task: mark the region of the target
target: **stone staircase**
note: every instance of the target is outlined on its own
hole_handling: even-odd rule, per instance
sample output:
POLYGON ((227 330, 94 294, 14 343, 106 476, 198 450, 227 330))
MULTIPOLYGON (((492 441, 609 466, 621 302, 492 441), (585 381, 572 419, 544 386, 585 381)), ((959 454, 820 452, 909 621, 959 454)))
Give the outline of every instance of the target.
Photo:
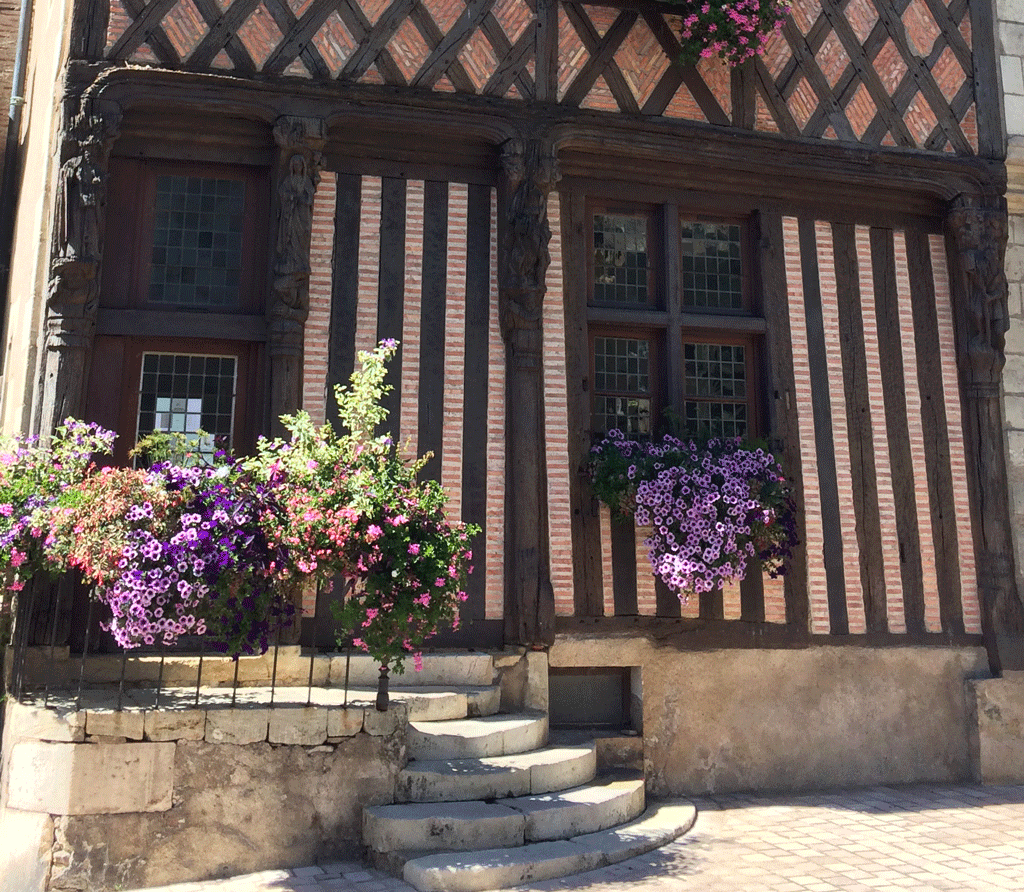
MULTIPOLYGON (((538 709, 499 713, 500 686, 481 684, 488 668, 476 666, 473 674, 453 671, 457 657, 452 655, 443 692, 466 699, 466 711, 455 717, 456 706, 427 709, 420 692, 431 690, 441 703, 443 690, 397 687, 393 693, 409 704, 408 763, 398 778, 398 804, 364 808, 362 837, 374 863, 400 876, 422 892, 479 892, 586 871, 650 851, 689 830, 696 815, 690 804, 646 805, 643 773, 619 768, 599 771, 596 742, 549 744, 547 713, 538 709)), ((525 698, 528 702, 546 702, 545 696, 525 698)), ((422 677, 424 683, 436 680, 436 672, 422 677)), ((405 683, 417 680, 411 674, 400 678, 405 683)))

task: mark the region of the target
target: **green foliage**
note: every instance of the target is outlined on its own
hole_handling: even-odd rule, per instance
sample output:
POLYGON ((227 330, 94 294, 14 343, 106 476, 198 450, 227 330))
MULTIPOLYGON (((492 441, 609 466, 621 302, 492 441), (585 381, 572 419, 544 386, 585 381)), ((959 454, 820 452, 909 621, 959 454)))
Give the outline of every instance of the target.
POLYGON ((272 487, 284 511, 279 521, 270 520, 273 540, 288 556, 284 573, 330 588, 338 577, 345 582, 346 599, 334 610, 346 637, 381 663, 403 672, 405 658, 411 653, 417 663, 421 645, 445 623, 457 626, 471 554, 469 540, 479 529, 446 520, 444 493, 437 483, 416 478, 428 457, 407 461, 391 437, 375 434, 388 416, 380 401, 390 388, 385 383, 388 362, 397 351, 397 342, 384 340, 374 351, 359 353, 360 368, 352 375, 349 386, 334 389, 343 430, 339 432, 329 425, 315 426, 305 411, 281 419, 291 436, 286 440, 262 441, 249 467, 272 487))

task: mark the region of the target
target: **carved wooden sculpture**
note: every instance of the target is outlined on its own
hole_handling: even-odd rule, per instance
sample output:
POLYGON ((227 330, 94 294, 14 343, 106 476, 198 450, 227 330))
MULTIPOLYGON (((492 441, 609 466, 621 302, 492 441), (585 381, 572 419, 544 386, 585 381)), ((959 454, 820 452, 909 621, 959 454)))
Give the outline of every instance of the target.
POLYGON ((547 218, 547 200, 559 177, 554 148, 546 141, 513 139, 505 144, 501 158, 504 172, 504 209, 499 290, 501 328, 507 352, 508 508, 508 571, 506 579, 506 641, 529 645, 548 645, 554 640, 554 598, 550 580, 545 443, 542 316, 551 233, 547 218))
POLYGON ((277 196, 278 203, 276 244, 273 268, 273 284, 269 304, 269 350, 271 366, 271 434, 277 437, 284 432, 278 418, 283 414, 292 414, 301 406, 302 360, 304 326, 309 310, 310 243, 312 227, 313 202, 323 163, 320 151, 326 140, 325 124, 321 119, 284 116, 274 126, 274 138, 279 150, 278 161, 279 174, 277 196))
POLYGON ((963 386, 965 437, 970 460, 969 477, 975 514, 973 526, 985 638, 993 671, 1024 669, 1024 610, 1016 586, 1009 515, 1000 392, 1005 335, 1009 327, 1007 284, 1003 266, 1007 235, 1006 204, 1002 197, 973 201, 962 197, 956 201, 947 218, 947 227, 956 252, 953 261, 960 375, 963 386))
POLYGON ((60 171, 50 261, 50 275, 47 295, 42 399, 37 422, 39 435, 46 437, 69 416, 81 414, 83 395, 96 321, 108 156, 120 124, 120 111, 115 107, 86 107, 72 127, 60 171))

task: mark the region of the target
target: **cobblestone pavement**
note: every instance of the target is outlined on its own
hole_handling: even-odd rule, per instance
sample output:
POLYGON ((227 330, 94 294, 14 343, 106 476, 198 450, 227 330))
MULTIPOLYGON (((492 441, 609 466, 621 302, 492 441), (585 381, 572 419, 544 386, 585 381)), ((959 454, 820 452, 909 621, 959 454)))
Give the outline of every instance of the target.
MULTIPOLYGON (((643 856, 586 874, 517 887, 519 892, 656 892, 875 892, 879 890, 910 890, 914 892, 1024 892, 1024 786, 988 787, 926 785, 785 796, 738 794, 695 799, 699 812, 696 827, 676 842, 643 856)), ((353 862, 252 874, 224 880, 168 886, 151 892, 410 892, 412 886, 353 862)))

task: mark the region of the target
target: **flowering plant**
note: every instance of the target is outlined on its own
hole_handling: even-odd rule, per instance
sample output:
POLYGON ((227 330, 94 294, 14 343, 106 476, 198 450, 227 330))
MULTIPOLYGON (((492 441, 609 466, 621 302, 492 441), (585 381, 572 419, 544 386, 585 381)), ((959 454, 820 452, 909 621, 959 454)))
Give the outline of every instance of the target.
POLYGON ((269 544, 262 527, 264 516, 278 510, 270 493, 234 461, 215 466, 185 466, 159 462, 148 470, 106 468, 79 486, 67 505, 53 514, 53 539, 69 539, 68 563, 94 585, 94 597, 111 608, 111 619, 103 624, 121 646, 128 648, 160 642, 171 646, 183 635, 207 635, 213 648, 233 656, 265 652, 276 623, 289 621, 294 609, 273 572, 284 561, 281 553, 269 544))
POLYGON ((682 50, 679 61, 685 65, 694 64, 702 58, 720 57, 729 65, 736 66, 762 51, 772 35, 779 32, 791 7, 791 0, 668 0, 682 8, 681 15, 680 39, 682 50))
POLYGON ((96 425, 68 419, 52 436, 48 447, 40 447, 35 438, 14 438, 0 455, 0 570, 6 574, 8 591, 20 591, 33 576, 57 576, 64 570, 67 552, 58 547, 52 536, 49 515, 68 500, 68 492, 94 474, 93 455, 109 453, 116 435, 96 425))
POLYGON ((634 514, 638 526, 651 526, 651 534, 645 540, 654 574, 681 598, 722 587, 725 582, 743 578, 750 560, 775 577, 785 572, 785 562, 797 543, 795 504, 775 457, 762 447, 734 439, 713 438, 701 445, 666 435, 659 442, 645 443, 625 439, 620 431, 612 431, 591 451, 590 472, 596 495, 611 508, 613 515, 634 514))
POLYGON ((411 654, 418 670, 422 643, 445 623, 458 627, 460 602, 466 600, 465 582, 472 556, 468 541, 479 529, 446 519, 444 492, 436 482, 416 479, 426 459, 405 461, 392 437, 376 434, 388 414, 379 401, 390 388, 384 383, 387 363, 398 349, 395 340, 384 340, 373 352, 359 352, 361 368, 352 375, 350 386, 335 388, 343 432, 328 425, 315 427, 305 412, 282 419, 291 436, 288 440, 262 441, 250 467, 273 487, 283 510, 277 518, 267 516, 268 538, 286 553, 285 573, 330 587, 338 576, 345 581, 347 594, 343 603, 333 602, 336 616, 357 647, 372 655, 382 666, 404 671, 404 659, 411 654))
POLYGON ((381 405, 387 364, 398 346, 386 340, 373 352, 359 354, 363 366, 336 395, 345 432, 314 426, 306 412, 282 419, 291 433, 290 440, 261 440, 254 458, 236 461, 222 454, 214 465, 196 463, 197 455, 173 453, 178 462, 158 461, 149 468, 94 468, 90 455, 109 451, 114 434, 70 419, 45 446, 22 440, 0 460, 0 570, 8 571, 7 593, 19 590, 30 576, 77 570, 112 614, 102 625, 122 647, 176 643, 181 636, 205 636, 214 648, 235 656, 267 651, 271 631, 293 616, 292 589, 306 580, 329 586, 340 575, 349 593, 338 614, 347 635, 382 664, 402 672, 404 658, 411 653, 418 667, 421 644, 446 621, 457 627, 471 555, 469 539, 478 529, 445 519, 445 497, 438 483, 416 479, 425 460, 406 462, 391 438, 374 433, 387 416, 381 405))

